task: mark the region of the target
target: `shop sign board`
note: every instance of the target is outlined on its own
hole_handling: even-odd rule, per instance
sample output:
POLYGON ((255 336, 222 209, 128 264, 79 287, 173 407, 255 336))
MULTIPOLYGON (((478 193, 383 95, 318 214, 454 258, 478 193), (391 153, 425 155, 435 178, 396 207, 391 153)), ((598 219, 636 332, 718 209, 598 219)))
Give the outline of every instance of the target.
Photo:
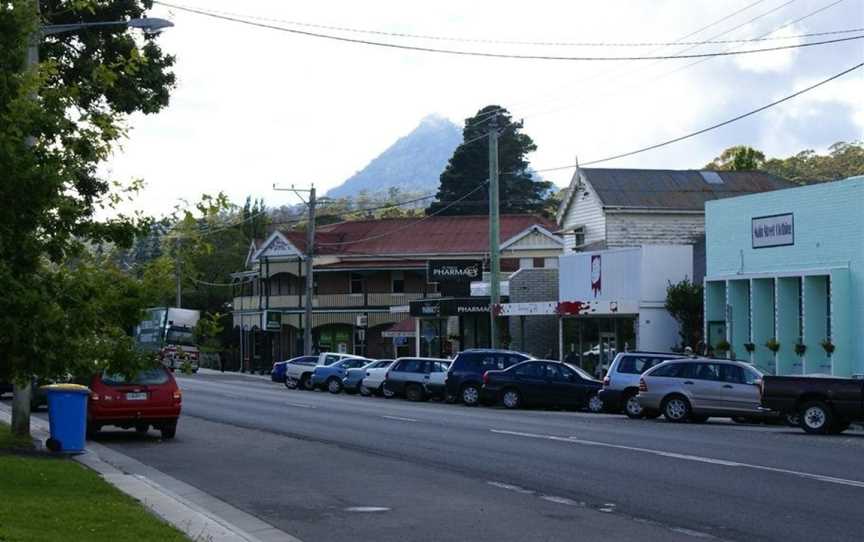
POLYGON ((411 316, 424 318, 431 318, 470 315, 490 312, 490 301, 488 297, 483 297, 479 298, 444 298, 436 300, 411 301, 410 306, 410 312, 411 316))
POLYGON ((427 282, 431 283, 450 284, 469 284, 470 282, 482 279, 482 261, 478 260, 431 260, 427 262, 427 282))
POLYGON ((533 302, 511 303, 505 303, 500 305, 500 312, 497 313, 502 316, 520 316, 543 315, 553 315, 557 314, 558 306, 558 301, 552 302, 533 302))
POLYGON ((759 217, 751 218, 752 249, 794 245, 794 215, 791 213, 759 217))
POLYGON ((266 325, 265 329, 269 331, 277 331, 281 330, 282 326, 282 313, 275 311, 266 311, 266 325))

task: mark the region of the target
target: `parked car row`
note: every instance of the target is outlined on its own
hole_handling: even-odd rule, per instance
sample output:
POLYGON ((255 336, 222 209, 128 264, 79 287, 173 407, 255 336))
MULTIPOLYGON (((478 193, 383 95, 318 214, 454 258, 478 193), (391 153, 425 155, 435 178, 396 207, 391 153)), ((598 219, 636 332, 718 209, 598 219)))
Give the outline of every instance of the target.
POLYGON ((283 378, 287 387, 306 390, 325 389, 332 393, 346 392, 389 397, 401 397, 413 401, 422 401, 431 398, 439 398, 448 402, 460 402, 468 406, 499 403, 509 409, 527 406, 544 406, 568 408, 582 408, 597 412, 603 409, 597 394, 603 384, 579 368, 557 361, 535 359, 519 352, 485 349, 473 349, 461 352, 453 360, 417 357, 406 357, 393 360, 374 360, 342 354, 324 353, 316 357, 300 357, 274 364, 272 378, 277 381, 283 378))
POLYGON ((633 419, 663 417, 671 423, 702 423, 713 417, 726 417, 738 422, 784 421, 801 427, 809 433, 838 433, 847 429, 852 421, 864 419, 864 381, 834 378, 765 376, 749 363, 733 360, 695 357, 665 352, 624 352, 617 354, 601 382, 580 368, 560 361, 540 360, 519 352, 487 349, 473 349, 461 352, 452 360, 416 357, 407 357, 394 360, 373 360, 345 354, 323 353, 318 356, 300 357, 274 365, 274 373, 284 370, 284 381, 289 388, 314 389, 404 398, 417 402, 434 397, 471 406, 482 404, 500 404, 510 409, 532 406, 542 406, 622 413, 633 419))

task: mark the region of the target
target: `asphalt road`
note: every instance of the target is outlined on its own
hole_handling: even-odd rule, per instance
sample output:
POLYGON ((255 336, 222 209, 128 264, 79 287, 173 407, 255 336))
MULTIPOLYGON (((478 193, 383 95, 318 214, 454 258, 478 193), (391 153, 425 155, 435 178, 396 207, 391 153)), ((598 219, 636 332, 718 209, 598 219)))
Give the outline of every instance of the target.
POLYGON ((839 437, 811 437, 794 428, 738 425, 722 420, 702 425, 674 425, 659 421, 632 421, 623 416, 537 410, 511 412, 498 408, 480 408, 287 390, 284 386, 246 376, 225 374, 177 377, 184 392, 183 414, 175 441, 162 442, 155 431, 144 437, 128 431, 107 431, 99 441, 215 496, 307 542, 346 540, 402 541, 407 540, 691 540, 709 537, 741 541, 778 540, 862 540, 864 532, 864 431, 851 431, 839 437))

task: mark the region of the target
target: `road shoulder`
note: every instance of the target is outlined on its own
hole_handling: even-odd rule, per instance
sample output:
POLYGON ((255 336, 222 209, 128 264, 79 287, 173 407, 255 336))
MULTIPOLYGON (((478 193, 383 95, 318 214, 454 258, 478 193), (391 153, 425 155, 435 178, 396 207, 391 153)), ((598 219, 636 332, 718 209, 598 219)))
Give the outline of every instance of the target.
MULTIPOLYGON (((142 503, 148 510, 186 534, 192 541, 205 540, 211 542, 300 542, 297 538, 194 487, 178 480, 121 453, 95 442, 89 441, 85 453, 73 457, 76 461, 93 470, 114 487, 142 503)), ((33 417, 31 421, 31 435, 42 444, 49 436, 49 422, 33 417)), ((0 420, 9 423, 11 419, 11 410, 8 405, 0 404, 0 420)))

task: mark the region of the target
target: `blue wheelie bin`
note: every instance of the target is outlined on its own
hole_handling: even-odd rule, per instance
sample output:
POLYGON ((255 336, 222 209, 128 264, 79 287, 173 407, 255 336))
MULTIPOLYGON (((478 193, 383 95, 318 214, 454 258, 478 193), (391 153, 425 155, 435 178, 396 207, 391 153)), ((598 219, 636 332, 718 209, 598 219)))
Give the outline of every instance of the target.
POLYGON ((85 386, 74 384, 54 384, 42 387, 46 391, 49 413, 50 432, 51 438, 45 443, 49 450, 66 453, 82 453, 85 448, 87 411, 87 406, 90 390, 85 386))

